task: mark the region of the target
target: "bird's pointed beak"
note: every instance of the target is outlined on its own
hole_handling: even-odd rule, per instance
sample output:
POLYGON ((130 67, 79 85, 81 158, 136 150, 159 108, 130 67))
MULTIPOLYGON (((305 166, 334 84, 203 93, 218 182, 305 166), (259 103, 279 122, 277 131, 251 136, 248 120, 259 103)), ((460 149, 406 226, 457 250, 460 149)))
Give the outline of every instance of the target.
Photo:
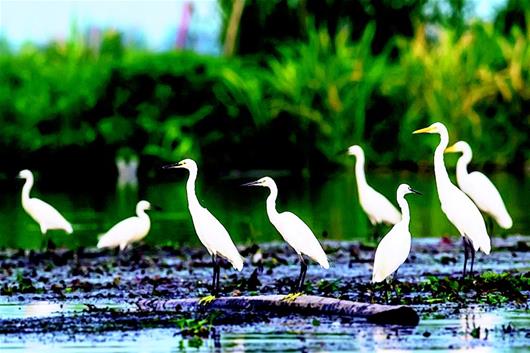
POLYGON ((431 126, 428 127, 420 129, 414 131, 413 134, 427 133, 431 133, 434 132, 435 128, 431 126))
POLYGON ((342 149, 336 152, 336 156, 341 156, 347 154, 348 154, 348 150, 350 149, 347 148, 343 148, 345 149, 342 149))
POLYGON ((445 153, 454 153, 459 152, 456 146, 456 144, 454 144, 451 146, 446 148, 444 152, 445 153))
POLYGON ((420 192, 410 187, 409 186, 409 190, 413 193, 420 195, 422 195, 424 194, 420 192))
POLYGON ((257 182, 259 181, 252 181, 254 182, 250 182, 239 185, 242 186, 246 186, 244 187, 253 186, 257 186, 261 185, 257 182))
POLYGON ((184 168, 183 167, 181 163, 182 162, 178 162, 176 163, 170 164, 162 166, 162 169, 168 170, 166 169, 184 168))

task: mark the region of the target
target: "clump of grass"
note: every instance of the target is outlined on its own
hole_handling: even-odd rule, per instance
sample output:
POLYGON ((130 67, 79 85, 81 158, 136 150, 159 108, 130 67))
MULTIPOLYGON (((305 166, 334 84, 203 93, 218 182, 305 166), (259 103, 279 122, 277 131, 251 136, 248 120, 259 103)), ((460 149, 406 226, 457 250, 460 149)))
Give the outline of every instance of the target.
POLYGON ((464 303, 470 300, 475 300, 480 303, 484 303, 492 305, 500 305, 508 302, 523 303, 528 299, 528 295, 524 293, 530 288, 530 273, 518 274, 507 272, 502 273, 486 272, 478 276, 462 280, 458 278, 429 276, 426 280, 418 284, 420 291, 431 292, 431 297, 424 300, 428 303, 441 302, 457 302, 464 303))

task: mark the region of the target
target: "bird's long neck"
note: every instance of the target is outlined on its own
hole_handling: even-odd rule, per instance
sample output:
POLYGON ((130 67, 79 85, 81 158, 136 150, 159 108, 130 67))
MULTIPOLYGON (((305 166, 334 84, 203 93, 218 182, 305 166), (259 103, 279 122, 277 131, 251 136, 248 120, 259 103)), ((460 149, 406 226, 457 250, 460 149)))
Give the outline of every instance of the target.
POLYGON ((359 190, 360 190, 366 187, 367 185, 365 174, 365 159, 364 154, 357 154, 356 156, 356 160, 355 169, 357 185, 359 190))
POLYGON ((192 169, 190 170, 189 171, 189 179, 188 177, 186 188, 189 207, 190 209, 194 206, 199 206, 200 208, 200 204, 197 198, 195 190, 195 184, 197 177, 197 170, 193 169, 192 169))
POLYGON ((468 174, 468 172, 467 167, 472 158, 472 154, 471 151, 464 150, 462 155, 459 159, 458 158, 456 172, 457 170, 457 179, 459 184, 463 183, 462 182, 468 174))
POLYGON ((27 178, 22 190, 22 204, 24 205, 30 198, 30 192, 34 182, 33 176, 31 176, 27 178))
POLYGON ((434 165, 436 182, 439 195, 440 193, 440 188, 449 184, 451 184, 444 162, 444 152, 448 145, 448 135, 447 131, 440 131, 440 142, 435 151, 434 158, 434 165))
POLYGON ((275 185, 268 188, 270 188, 270 193, 267 199, 266 203, 267 209, 267 213, 270 219, 272 220, 278 216, 278 213, 276 209, 276 201, 278 193, 278 189, 275 185))
POLYGON ((401 223, 403 223, 408 227, 410 220, 410 214, 409 207, 408 203, 405 198, 404 195, 398 195, 397 198, 398 205, 400 206, 401 212, 401 223))
POLYGON ((145 211, 146 210, 137 206, 136 213, 138 218, 142 219, 143 220, 147 220, 148 222, 150 221, 149 217, 145 211))

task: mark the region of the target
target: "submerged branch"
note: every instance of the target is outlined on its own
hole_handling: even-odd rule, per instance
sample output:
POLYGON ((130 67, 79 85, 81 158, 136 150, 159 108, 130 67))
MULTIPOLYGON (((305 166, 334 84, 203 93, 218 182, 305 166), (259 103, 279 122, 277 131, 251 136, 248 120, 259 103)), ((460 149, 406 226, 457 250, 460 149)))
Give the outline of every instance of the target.
POLYGON ((363 303, 324 297, 304 295, 291 302, 283 301, 284 295, 262 295, 264 296, 222 297, 217 299, 206 305, 199 304, 199 298, 181 299, 141 299, 136 303, 140 310, 145 311, 168 312, 194 312, 202 310, 214 310, 233 311, 238 315, 244 312, 249 313, 266 312, 278 315, 290 315, 294 314, 309 315, 319 315, 324 316, 331 315, 364 318, 373 323, 386 324, 417 325, 419 321, 419 316, 413 308, 401 305, 387 305, 363 303))

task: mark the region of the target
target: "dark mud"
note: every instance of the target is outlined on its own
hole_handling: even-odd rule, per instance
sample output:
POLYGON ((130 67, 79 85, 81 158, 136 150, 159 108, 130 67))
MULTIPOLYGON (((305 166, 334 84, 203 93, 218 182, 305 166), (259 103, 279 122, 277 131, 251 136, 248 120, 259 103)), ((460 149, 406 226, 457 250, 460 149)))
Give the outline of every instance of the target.
MULTIPOLYGON (((152 334, 178 334, 172 342, 199 344, 194 338, 210 337, 213 341, 200 343, 215 346, 215 337, 247 337, 251 334, 263 335, 268 339, 277 334, 290 336, 299 332, 306 340, 308 335, 331 335, 341 341, 343 335, 358 338, 366 334, 371 335, 367 344, 372 347, 421 347, 428 343, 429 347, 456 348, 469 345, 490 346, 504 341, 513 348, 530 346, 528 306, 530 291, 530 236, 513 236, 506 239, 494 238, 492 255, 477 254, 475 277, 461 280, 462 254, 460 241, 454 243, 448 239, 414 239, 410 260, 399 269, 398 281, 387 295, 385 285, 370 285, 373 248, 354 242, 325 242, 325 248, 330 258, 331 268, 326 271, 311 263, 307 277, 305 293, 368 302, 413 304, 423 319, 417 328, 377 327, 364 322, 338 318, 294 317, 280 318, 249 315, 244 317, 220 313, 199 313, 192 319, 173 315, 139 312, 134 304, 139 298, 180 298, 202 296, 209 293, 211 276, 210 260, 202 249, 137 247, 117 256, 115 252, 90 249, 68 250, 56 249, 44 253, 6 250, 0 252, 0 340, 6 343, 36 341, 71 342, 80 336, 92 340, 110 339, 120 332, 132 339, 152 334), (41 311, 29 310, 35 303, 44 303, 41 311), (485 322, 488 315, 495 318, 485 322)), ((243 272, 237 273, 225 262, 221 274, 222 295, 241 295, 289 293, 298 272, 297 256, 283 243, 242 248, 242 255, 247 259, 243 272)))

